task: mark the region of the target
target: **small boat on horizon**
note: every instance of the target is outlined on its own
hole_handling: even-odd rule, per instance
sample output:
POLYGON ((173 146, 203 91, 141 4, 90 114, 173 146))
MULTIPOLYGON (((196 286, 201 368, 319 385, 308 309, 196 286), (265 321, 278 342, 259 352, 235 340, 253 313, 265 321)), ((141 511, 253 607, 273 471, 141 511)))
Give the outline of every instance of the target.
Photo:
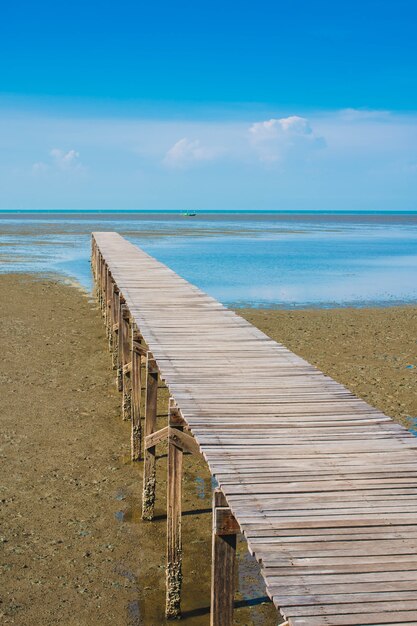
POLYGON ((195 215, 198 214, 194 211, 186 211, 182 213, 182 216, 191 217, 197 216, 195 215))

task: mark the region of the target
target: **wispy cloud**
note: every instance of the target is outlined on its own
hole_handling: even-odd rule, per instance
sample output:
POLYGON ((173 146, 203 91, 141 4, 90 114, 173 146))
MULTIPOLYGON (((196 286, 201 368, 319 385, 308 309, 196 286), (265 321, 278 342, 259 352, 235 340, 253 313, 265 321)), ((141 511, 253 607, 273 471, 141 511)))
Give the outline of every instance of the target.
POLYGON ((350 108, 340 110, 339 117, 345 121, 352 122, 370 121, 375 120, 379 121, 388 119, 391 115, 389 111, 381 110, 358 109, 350 108))
POLYGON ((73 171, 83 169, 79 158, 79 154, 74 148, 67 151, 57 148, 52 148, 49 153, 50 158, 48 162, 40 161, 33 163, 32 170, 35 174, 42 174, 52 170, 59 171, 73 171))
POLYGON ((163 162, 166 166, 174 168, 185 168, 198 162, 211 160, 216 157, 216 152, 213 148, 209 148, 201 145, 201 143, 198 139, 194 140, 189 140, 186 136, 175 143, 166 153, 163 159, 163 162))

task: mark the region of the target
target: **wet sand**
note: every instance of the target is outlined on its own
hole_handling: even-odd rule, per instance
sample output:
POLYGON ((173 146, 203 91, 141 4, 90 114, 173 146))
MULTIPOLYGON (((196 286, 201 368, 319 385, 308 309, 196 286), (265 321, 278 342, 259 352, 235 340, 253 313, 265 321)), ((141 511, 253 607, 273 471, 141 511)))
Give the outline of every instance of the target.
MULTIPOLYGON (((141 465, 129 462, 129 425, 121 420, 120 397, 116 389, 102 321, 96 305, 80 289, 50 280, 26 276, 0 275, 0 343, 3 357, 0 366, 1 479, 0 582, 0 615, 5 624, 31 625, 164 625, 165 539, 165 458, 158 465, 157 519, 152 524, 140 521, 141 465)), ((246 310, 239 313, 388 414, 410 426, 413 417, 417 417, 416 379, 417 371, 417 307, 388 308, 390 309, 305 311, 246 310)), ((186 455, 183 508, 184 558, 183 623, 197 626, 208 624, 210 571, 211 479, 202 461, 186 455)), ((257 577, 257 567, 250 558, 243 541, 239 548, 239 588, 235 624, 276 625, 276 613, 270 603, 263 603, 265 590, 257 577)), ((160 425, 164 425, 168 396, 163 390, 158 410, 160 425)))
MULTIPOLYGON (((2 623, 25 626, 62 624, 66 626, 127 626, 164 624, 166 520, 165 513, 165 458, 158 463, 157 518, 153 523, 140 520, 141 464, 129 462, 130 426, 121 420, 120 396, 117 391, 102 320, 95 304, 80 289, 50 280, 20 275, 2 275, 0 279, 0 341, 2 356, 0 367, 0 419, 2 476, 0 482, 0 615, 2 623)), ((184 556, 183 623, 195 626, 207 625, 209 621, 211 542, 211 480, 203 461, 191 456, 185 456, 183 515, 184 556)), ((239 547, 239 588, 235 624, 276 625, 276 611, 268 601, 254 562, 242 541, 239 547)), ((161 426, 166 424, 167 392, 162 390, 158 412, 161 426)))

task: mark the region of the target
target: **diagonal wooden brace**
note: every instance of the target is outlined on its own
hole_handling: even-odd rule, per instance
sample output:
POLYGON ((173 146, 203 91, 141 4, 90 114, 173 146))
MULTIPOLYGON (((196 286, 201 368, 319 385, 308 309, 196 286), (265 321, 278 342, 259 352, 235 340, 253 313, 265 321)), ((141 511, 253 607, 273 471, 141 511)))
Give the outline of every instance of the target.
POLYGON ((199 454, 200 450, 198 445, 194 438, 187 434, 179 430, 170 426, 167 426, 149 435, 145 439, 145 449, 151 448, 164 441, 167 441, 174 444, 185 452, 188 452, 192 454, 199 454))
POLYGON ((169 427, 167 426, 145 437, 144 445, 146 450, 155 446, 163 441, 167 441, 169 434, 169 427))
POLYGON ((169 428, 169 442, 174 444, 179 447, 184 451, 182 452, 188 452, 192 454, 200 454, 200 450, 199 446, 193 437, 184 432, 179 430, 176 428, 169 428))

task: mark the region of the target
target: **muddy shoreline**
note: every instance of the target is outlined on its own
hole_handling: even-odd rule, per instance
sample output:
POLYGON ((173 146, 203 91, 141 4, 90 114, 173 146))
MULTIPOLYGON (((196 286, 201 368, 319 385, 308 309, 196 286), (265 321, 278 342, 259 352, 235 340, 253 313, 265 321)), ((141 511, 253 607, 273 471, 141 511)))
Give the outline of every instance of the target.
MULTIPOLYGON (((129 424, 122 422, 120 402, 102 321, 95 303, 81 290, 51 279, 19 275, 1 275, 0 280, 0 341, 2 356, 0 367, 1 478, 0 583, 0 614, 4 624, 32 625, 164 625, 165 539, 165 458, 158 462, 156 520, 150 524, 140 520, 141 465, 129 462, 129 424)), ((296 311, 238 310, 242 316, 350 388, 354 392, 410 428, 417 415, 415 387, 417 371, 417 307, 296 311)), ((202 461, 187 455, 185 461, 183 517, 184 555, 183 623, 197 626, 207 625, 210 590, 211 478, 202 461)), ((235 625, 276 625, 276 611, 265 599, 265 592, 243 541, 239 548, 239 589, 235 625)), ((164 425, 168 396, 162 389, 158 409, 160 425, 164 425)))

